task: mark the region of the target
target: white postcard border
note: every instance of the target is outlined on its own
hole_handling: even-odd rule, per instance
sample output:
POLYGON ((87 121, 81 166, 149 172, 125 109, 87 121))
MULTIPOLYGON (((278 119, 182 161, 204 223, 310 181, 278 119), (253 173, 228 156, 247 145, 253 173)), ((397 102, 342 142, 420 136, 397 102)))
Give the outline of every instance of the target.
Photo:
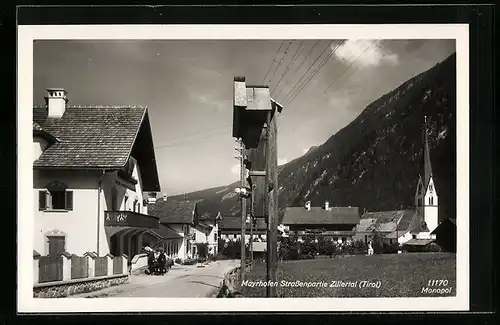
POLYGON ((18 313, 59 312, 159 312, 178 311, 184 312, 231 311, 286 311, 290 312, 313 311, 469 311, 469 36, 469 26, 465 24, 390 24, 384 25, 22 25, 18 26, 18 80, 17 134, 18 180, 18 265, 25 265, 29 267, 18 267, 18 313), (457 85, 457 236, 457 255, 456 260, 457 280, 456 297, 406 298, 274 298, 253 298, 227 299, 205 298, 76 298, 56 299, 32 298, 32 257, 29 248, 33 248, 33 223, 36 199, 33 193, 32 150, 25 150, 32 147, 33 67, 33 40, 111 40, 126 39, 131 40, 148 39, 152 40, 169 39, 215 39, 219 40, 258 39, 456 39, 457 85))

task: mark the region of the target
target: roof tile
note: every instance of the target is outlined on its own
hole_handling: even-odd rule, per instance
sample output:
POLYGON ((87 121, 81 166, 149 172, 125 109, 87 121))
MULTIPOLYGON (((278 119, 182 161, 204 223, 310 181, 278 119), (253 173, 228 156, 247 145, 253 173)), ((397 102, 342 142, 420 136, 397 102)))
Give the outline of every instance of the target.
POLYGON ((60 140, 45 150, 38 160, 34 162, 34 167, 59 168, 120 168, 125 165, 146 112, 147 108, 143 107, 109 106, 96 106, 90 107, 68 106, 62 118, 47 118, 47 108, 43 106, 37 106, 33 109, 34 129, 36 124, 60 140))
POLYGON ((160 218, 160 223, 167 224, 193 224, 195 221, 195 217, 197 213, 196 201, 181 201, 169 200, 165 201, 161 198, 156 200, 156 202, 148 207, 148 214, 155 216, 160 218))

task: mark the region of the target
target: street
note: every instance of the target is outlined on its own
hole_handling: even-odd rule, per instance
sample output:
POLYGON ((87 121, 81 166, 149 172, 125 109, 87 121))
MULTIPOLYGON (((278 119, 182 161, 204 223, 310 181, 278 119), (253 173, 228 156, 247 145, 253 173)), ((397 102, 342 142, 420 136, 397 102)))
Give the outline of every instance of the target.
POLYGON ((222 260, 209 263, 203 267, 192 265, 175 265, 168 273, 163 276, 150 276, 142 274, 135 276, 129 276, 129 283, 78 296, 79 297, 95 298, 110 297, 212 297, 219 289, 225 273, 229 272, 233 268, 239 266, 240 260, 222 260))

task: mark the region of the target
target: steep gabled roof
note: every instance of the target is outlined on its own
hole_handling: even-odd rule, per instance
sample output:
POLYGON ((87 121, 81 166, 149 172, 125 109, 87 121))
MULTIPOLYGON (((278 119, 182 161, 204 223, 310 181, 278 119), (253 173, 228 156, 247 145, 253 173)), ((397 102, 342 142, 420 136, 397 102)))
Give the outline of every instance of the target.
POLYGON ((452 226, 456 227, 456 219, 454 218, 448 218, 444 220, 431 232, 431 234, 435 234, 443 227, 447 227, 452 226))
POLYGON ((158 198, 156 202, 148 207, 148 214, 159 218, 161 224, 194 224, 197 216, 197 201, 178 201, 168 200, 166 201, 162 198, 158 198))
POLYGON ((388 233, 385 238, 397 238, 407 233, 410 229, 412 222, 416 215, 414 210, 395 210, 393 211, 367 212, 363 214, 359 223, 356 229, 357 232, 370 232, 377 231, 383 233, 388 233))
POLYGON ((68 106, 61 118, 47 118, 47 106, 34 106, 33 113, 34 131, 41 132, 40 129, 60 140, 47 148, 34 163, 33 167, 39 169, 119 169, 125 167, 131 154, 135 156, 141 169, 144 191, 159 191, 160 188, 150 124, 146 106, 68 106))
POLYGON ((312 224, 357 224, 360 219, 360 209, 356 207, 331 207, 328 211, 321 207, 311 207, 310 211, 303 207, 287 207, 283 219, 282 224, 287 225, 312 224))
POLYGON ((50 141, 52 143, 59 141, 61 141, 55 137, 55 136, 41 127, 37 122, 33 121, 33 136, 41 136, 46 139, 50 141))
POLYGON ((160 239, 181 239, 184 237, 175 231, 164 225, 160 224, 159 229, 149 229, 148 232, 149 233, 154 236, 160 239))
POLYGON ((432 166, 430 156, 430 152, 428 140, 427 129, 427 117, 425 117, 424 127, 423 134, 423 146, 424 144, 423 151, 423 181, 424 191, 426 191, 429 184, 429 182, 432 176, 432 166))

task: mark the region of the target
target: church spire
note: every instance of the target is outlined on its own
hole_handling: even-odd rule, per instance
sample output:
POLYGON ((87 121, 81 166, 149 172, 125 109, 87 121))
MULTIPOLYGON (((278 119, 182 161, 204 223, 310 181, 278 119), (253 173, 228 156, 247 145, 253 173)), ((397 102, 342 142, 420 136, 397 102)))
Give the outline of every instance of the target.
POLYGON ((424 120, 423 141, 423 147, 424 153, 423 151, 424 167, 424 178, 423 180, 424 184, 423 184, 425 189, 427 189, 430 180, 432 176, 432 169, 430 155, 430 151, 428 142, 427 127, 427 116, 424 116, 424 120))

